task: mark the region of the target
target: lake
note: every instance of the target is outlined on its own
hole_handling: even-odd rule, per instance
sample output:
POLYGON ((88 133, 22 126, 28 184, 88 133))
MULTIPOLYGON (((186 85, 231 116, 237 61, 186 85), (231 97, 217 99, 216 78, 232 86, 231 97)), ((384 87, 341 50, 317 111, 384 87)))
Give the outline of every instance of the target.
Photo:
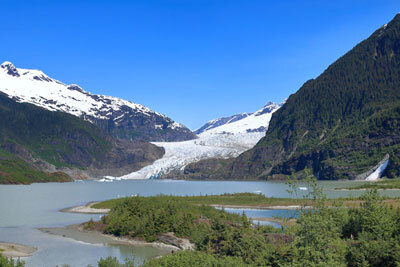
MULTIPOLYGON (((168 252, 156 248, 139 246, 137 247, 116 245, 108 246, 100 244, 89 244, 58 236, 44 233, 37 228, 64 226, 88 221, 91 217, 95 220, 99 219, 100 215, 93 215, 66 213, 58 212, 63 208, 85 204, 91 201, 98 201, 137 194, 143 196, 148 196, 160 194, 175 195, 206 195, 227 193, 246 192, 261 193, 271 197, 290 197, 286 183, 252 181, 248 182, 236 181, 193 181, 171 180, 126 180, 109 183, 101 183, 93 181, 80 181, 69 183, 52 183, 25 185, 0 185, 0 242, 14 242, 34 246, 39 249, 32 256, 24 259, 28 266, 43 267, 67 264, 71 266, 86 266, 90 264, 96 265, 97 261, 102 257, 113 256, 123 259, 133 257, 137 263, 168 252)), ((347 186, 355 182, 336 182, 319 182, 329 197, 359 196, 363 191, 343 191, 331 190, 335 188, 347 186)), ((243 210, 251 217, 269 217, 271 212, 256 210, 243 210)), ((387 191, 386 195, 394 196, 399 195, 399 191, 387 191)), ((300 190, 298 197, 307 192, 300 190)))

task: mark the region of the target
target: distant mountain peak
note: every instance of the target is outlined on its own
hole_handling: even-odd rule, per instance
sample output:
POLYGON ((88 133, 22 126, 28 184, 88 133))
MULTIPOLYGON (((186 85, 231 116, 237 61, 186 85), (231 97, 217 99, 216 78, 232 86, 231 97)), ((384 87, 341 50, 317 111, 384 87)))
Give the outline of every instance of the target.
POLYGON ((11 62, 7 61, 3 62, 0 66, 0 68, 4 69, 5 72, 9 75, 18 77, 20 76, 17 69, 16 68, 11 62))
POLYGON ((273 102, 268 101, 264 107, 257 111, 253 113, 242 113, 238 114, 228 117, 224 117, 212 120, 208 122, 199 129, 195 131, 196 134, 211 133, 211 134, 222 133, 232 133, 261 132, 265 132, 268 127, 269 121, 273 113, 281 107, 281 104, 277 104, 273 102))
POLYGON ((16 67, 11 63, 12 62, 6 61, 4 62, 0 65, 0 67, 4 68, 10 66, 14 68, 16 67))
POLYGON ((272 102, 269 101, 263 108, 252 114, 255 116, 259 116, 266 113, 270 113, 278 109, 281 105, 276 103, 272 102))
POLYGON ((274 105, 277 103, 271 102, 273 101, 269 101, 264 105, 267 106, 274 105))

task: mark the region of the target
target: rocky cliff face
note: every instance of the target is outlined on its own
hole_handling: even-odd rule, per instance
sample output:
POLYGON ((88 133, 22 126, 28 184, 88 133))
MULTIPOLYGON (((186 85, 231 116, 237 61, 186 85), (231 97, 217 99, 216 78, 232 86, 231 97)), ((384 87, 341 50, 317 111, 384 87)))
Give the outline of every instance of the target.
POLYGON ((392 21, 379 29, 330 66, 317 79, 308 81, 294 94, 290 96, 285 104, 273 115, 266 135, 254 148, 227 162, 204 161, 197 164, 191 164, 184 170, 188 176, 203 176, 209 178, 244 179, 278 179, 294 173, 300 173, 306 168, 312 169, 315 175, 320 179, 357 179, 359 175, 370 171, 389 154, 389 163, 384 175, 391 177, 400 175, 400 141, 399 137, 400 109, 400 15, 396 15, 392 21))

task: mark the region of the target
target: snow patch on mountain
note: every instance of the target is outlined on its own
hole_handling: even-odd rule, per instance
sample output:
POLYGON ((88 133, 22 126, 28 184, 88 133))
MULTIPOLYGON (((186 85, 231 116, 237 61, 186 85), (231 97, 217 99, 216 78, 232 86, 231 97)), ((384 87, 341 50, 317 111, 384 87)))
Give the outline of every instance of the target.
MULTIPOLYGON (((253 113, 248 113, 239 120, 230 120, 223 124, 217 127, 214 127, 202 132, 201 134, 211 135, 216 134, 235 134, 242 133, 261 132, 265 133, 267 129, 272 115, 275 111, 279 109, 281 105, 270 102, 268 102, 263 108, 253 113)), ((207 123, 210 124, 210 122, 207 123)))
POLYGON ((134 112, 148 117, 155 116, 165 118, 166 128, 175 129, 179 128, 186 129, 184 126, 171 120, 164 115, 151 110, 145 106, 118 98, 109 96, 91 94, 75 84, 67 85, 46 75, 46 74, 39 70, 17 68, 10 62, 7 61, 0 65, 0 90, 16 101, 30 103, 42 107, 51 111, 59 111, 66 112, 93 122, 93 119, 102 119, 106 120, 111 119, 118 125, 118 122, 124 118, 124 115, 130 112, 127 108, 133 110, 134 112))
POLYGON ((242 119, 252 114, 250 113, 241 113, 228 117, 224 117, 212 120, 208 122, 200 128, 194 131, 195 134, 200 134, 203 132, 207 131, 225 124, 231 123, 242 119))
POLYGON ((147 166, 136 172, 120 177, 105 177, 109 180, 132 179, 154 179, 161 178, 162 176, 178 170, 182 171, 188 164, 210 158, 228 158, 235 157, 247 150, 251 148, 264 136, 269 124, 273 112, 279 109, 280 105, 272 103, 268 103, 265 107, 254 113, 245 113, 248 115, 236 120, 232 120, 216 127, 210 127, 210 129, 203 131, 198 135, 198 139, 181 142, 154 142, 152 143, 165 149, 165 154, 161 159, 157 160, 151 165, 147 166))

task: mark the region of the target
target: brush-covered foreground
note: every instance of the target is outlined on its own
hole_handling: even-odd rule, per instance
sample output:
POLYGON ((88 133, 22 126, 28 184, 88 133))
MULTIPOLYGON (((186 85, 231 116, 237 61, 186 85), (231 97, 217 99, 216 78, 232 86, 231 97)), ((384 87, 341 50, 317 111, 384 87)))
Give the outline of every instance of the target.
POLYGON ((0 250, 0 267, 24 267, 25 265, 25 263, 23 261, 10 259, 7 258, 2 256, 0 250))
MULTIPOLYGON (((191 213, 195 216, 186 219, 186 227, 176 226, 177 230, 188 229, 185 233, 196 246, 196 251, 185 251, 179 252, 149 261, 143 266, 279 266, 400 266, 400 210, 384 202, 375 189, 368 191, 358 200, 358 206, 352 208, 344 207, 343 202, 327 201, 321 190, 315 183, 311 183, 307 203, 312 203, 313 209, 300 209, 300 216, 295 225, 283 227, 282 229, 252 225, 244 215, 235 220, 223 211, 212 213, 213 217, 209 218, 203 213, 202 221, 199 220, 200 213, 191 213)), ((168 206, 175 202, 174 197, 163 196, 154 198, 144 198, 136 197, 118 202, 113 206, 110 215, 105 216, 104 222, 113 231, 119 229, 135 235, 138 227, 129 223, 145 218, 152 218, 149 231, 149 236, 158 232, 172 231, 164 228, 167 224, 172 227, 175 215, 184 216, 188 213, 179 209, 167 216, 173 210, 168 206), (142 209, 140 214, 135 211, 139 202, 148 205, 148 213, 142 209), (155 214, 164 214, 161 217, 155 214)), ((177 208, 184 204, 186 212, 192 209, 198 211, 206 207, 191 203, 182 199, 172 206, 177 208)))
MULTIPOLYGON (((327 200, 314 180, 309 183, 310 190, 299 210, 299 217, 294 225, 288 225, 278 229, 268 226, 253 225, 245 216, 236 215, 191 201, 189 197, 172 197, 168 196, 146 197, 134 197, 105 202, 111 207, 111 211, 99 222, 87 222, 87 227, 119 236, 125 236, 152 241, 161 233, 174 232, 177 236, 188 238, 195 246, 195 251, 182 251, 148 261, 142 265, 146 267, 165 266, 177 267, 182 266, 400 266, 400 209, 393 207, 392 203, 380 197, 376 189, 366 191, 364 195, 357 200, 353 199, 354 207, 344 205, 342 201, 327 200), (313 209, 305 209, 304 206, 311 204, 313 209)), ((132 267, 134 263, 130 261, 121 264, 116 258, 109 257, 98 262, 98 266, 132 267)), ((228 199, 235 195, 209 196, 211 200, 228 199)), ((262 196, 241 193, 238 198, 262 198, 262 196)), ((7 262, 7 267, 15 267, 7 262)))

